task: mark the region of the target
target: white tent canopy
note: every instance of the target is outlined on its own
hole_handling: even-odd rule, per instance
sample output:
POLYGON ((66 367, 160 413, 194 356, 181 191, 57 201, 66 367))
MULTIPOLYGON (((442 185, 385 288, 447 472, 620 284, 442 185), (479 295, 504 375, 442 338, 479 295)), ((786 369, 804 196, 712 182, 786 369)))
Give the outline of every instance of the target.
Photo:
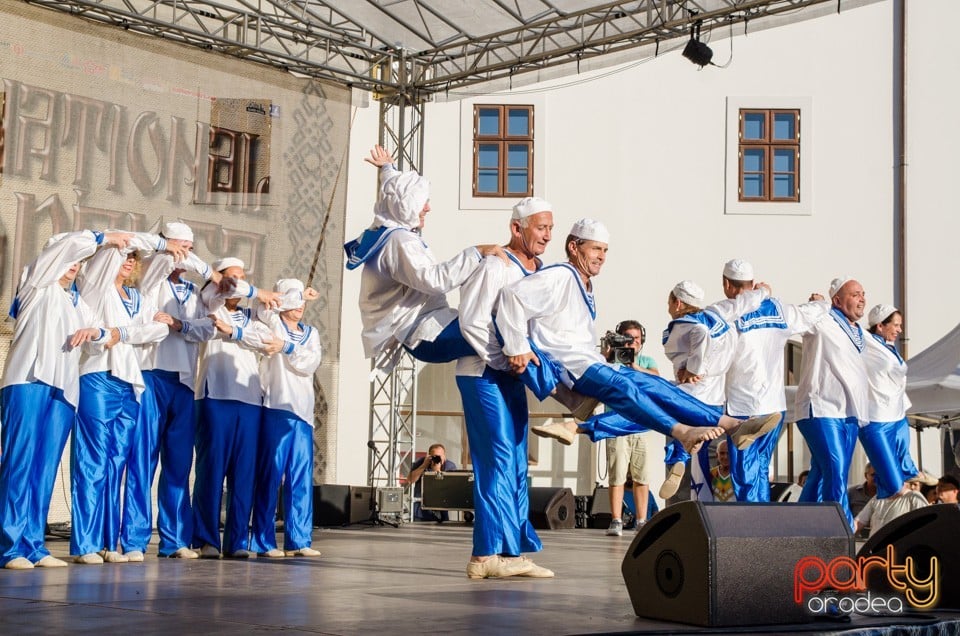
POLYGON ((942 338, 908 361, 909 366, 907 384, 907 392, 913 404, 909 412, 910 415, 947 415, 960 413, 960 324, 959 324, 942 338))

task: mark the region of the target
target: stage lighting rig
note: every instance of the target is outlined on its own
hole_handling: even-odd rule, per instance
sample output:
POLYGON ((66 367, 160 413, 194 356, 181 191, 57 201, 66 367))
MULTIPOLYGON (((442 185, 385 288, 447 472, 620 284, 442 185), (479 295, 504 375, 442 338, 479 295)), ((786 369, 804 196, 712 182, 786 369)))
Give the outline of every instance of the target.
POLYGON ((709 46, 700 40, 700 36, 702 20, 697 20, 691 27, 690 39, 684 49, 681 55, 702 68, 711 63, 713 53, 709 46))

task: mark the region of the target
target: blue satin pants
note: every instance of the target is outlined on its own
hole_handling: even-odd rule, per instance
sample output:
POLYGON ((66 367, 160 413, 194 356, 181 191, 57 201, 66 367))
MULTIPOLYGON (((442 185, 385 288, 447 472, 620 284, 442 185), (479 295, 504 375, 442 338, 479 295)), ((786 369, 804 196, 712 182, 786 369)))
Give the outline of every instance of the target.
POLYGON ((237 401, 203 398, 200 402, 196 436, 196 462, 193 500, 194 516, 193 546, 199 548, 208 544, 228 554, 241 550, 250 550, 249 527, 253 503, 257 449, 262 407, 237 401), (221 549, 219 526, 224 480, 227 486, 226 518, 221 549))
POLYGON ((72 511, 71 554, 81 555, 104 550, 113 551, 117 549, 121 525, 121 485, 125 471, 133 453, 133 446, 139 411, 139 405, 132 385, 116 378, 106 371, 81 375, 80 380, 80 397, 72 445, 72 511))
POLYGON ((574 384, 574 391, 597 399, 624 417, 626 423, 619 434, 628 434, 651 430, 670 436, 673 426, 678 423, 694 426, 716 426, 722 414, 722 408, 705 404, 659 376, 635 371, 622 366, 617 368, 598 363, 591 366, 574 384))
POLYGON ((68 436, 74 424, 76 414, 73 406, 64 399, 62 390, 39 382, 7 386, 0 390, 0 443, 3 453, 0 463, 0 567, 20 556, 35 563, 50 554, 44 545, 45 529, 56 474, 68 436))
POLYGON ((811 467, 799 500, 803 502, 838 502, 844 510, 851 527, 853 529, 853 517, 849 504, 847 493, 848 474, 857 439, 859 426, 856 417, 842 418, 809 418, 798 421, 797 425, 811 452, 811 467))
POLYGON ((257 478, 253 516, 251 550, 261 554, 277 547, 276 532, 276 515, 278 494, 282 481, 284 513, 284 550, 292 551, 311 546, 312 538, 313 514, 313 428, 294 414, 288 411, 264 408, 259 441, 257 465, 257 478))
POLYGON ((678 463, 685 463, 691 459, 691 455, 686 450, 681 443, 674 439, 671 439, 665 446, 665 456, 664 463, 669 466, 678 463))
POLYGON ((858 437, 875 471, 875 480, 878 498, 886 498, 899 492, 905 481, 918 474, 919 470, 909 454, 909 429, 907 418, 898 421, 890 422, 872 422, 859 429, 858 437))
POLYGON ((179 373, 160 370, 143 371, 146 389, 141 399, 141 423, 138 428, 140 441, 135 442, 136 459, 128 468, 121 544, 125 550, 146 550, 152 528, 151 491, 158 464, 161 468, 158 487, 157 527, 159 538, 159 555, 168 557, 179 549, 190 545, 193 533, 193 516, 190 502, 189 479, 192 466, 195 435, 194 395, 192 390, 180 382, 179 373), (148 505, 141 509, 141 501, 148 505))
POLYGON ((524 383, 509 374, 487 367, 481 377, 457 376, 456 381, 462 398, 474 477, 474 495, 475 515, 473 531, 473 556, 488 556, 495 555, 516 556, 522 553, 540 551, 543 545, 529 521, 528 466, 528 411, 524 383))
MULTIPOLYGON (((730 458, 730 468, 734 486, 735 497, 738 502, 770 502, 770 492, 769 467, 783 426, 785 412, 781 412, 779 421, 776 428, 757 439, 746 450, 739 450, 729 437, 727 446, 730 458)), ((741 417, 737 419, 749 419, 746 417, 741 417)))
POLYGON ((447 363, 462 357, 477 355, 476 353, 467 341, 463 338, 460 328, 459 318, 457 318, 443 329, 441 333, 432 341, 421 341, 415 348, 405 347, 408 352, 417 360, 428 363, 447 363))

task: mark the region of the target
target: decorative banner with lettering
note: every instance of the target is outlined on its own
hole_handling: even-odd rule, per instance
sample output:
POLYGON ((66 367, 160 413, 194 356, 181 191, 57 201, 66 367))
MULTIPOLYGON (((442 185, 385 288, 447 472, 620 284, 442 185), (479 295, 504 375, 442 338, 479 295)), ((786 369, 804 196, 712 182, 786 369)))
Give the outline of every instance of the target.
MULTIPOLYGON (((279 277, 307 279, 327 207, 330 215, 314 281, 321 300, 308 304, 304 320, 319 329, 325 357, 317 376, 316 483, 334 468, 338 355, 345 187, 333 188, 348 143, 350 95, 347 89, 297 78, 277 70, 135 34, 20 3, 3 3, 0 11, 0 308, 9 307, 19 273, 53 233, 82 229, 151 230, 164 221, 181 219, 194 229, 196 254, 208 261, 224 256, 238 256, 248 265, 248 280, 269 289, 279 277)), ((14 322, 0 319, 0 369, 6 357, 14 322)))

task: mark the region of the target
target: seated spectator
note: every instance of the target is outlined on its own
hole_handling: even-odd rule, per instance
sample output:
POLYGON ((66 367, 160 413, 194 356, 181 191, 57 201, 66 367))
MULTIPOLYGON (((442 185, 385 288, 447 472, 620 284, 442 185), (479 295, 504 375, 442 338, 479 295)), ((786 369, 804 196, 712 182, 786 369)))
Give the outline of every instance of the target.
POLYGON ((414 484, 414 521, 435 521, 439 523, 449 520, 449 515, 447 511, 436 512, 422 509, 420 501, 421 493, 421 478, 425 472, 443 472, 457 470, 457 465, 453 462, 446 459, 445 448, 441 443, 435 443, 428 448, 427 455, 416 460, 407 476, 407 484, 414 484))
POLYGON ((726 440, 721 440, 716 447, 716 451, 718 464, 710 469, 710 473, 711 481, 710 485, 713 495, 713 500, 724 502, 736 501, 735 493, 730 468, 730 457, 726 440))
POLYGON ((936 490, 939 503, 958 505, 958 490, 960 490, 960 481, 955 477, 951 475, 943 475, 938 482, 936 490))
POLYGON ((902 494, 884 498, 873 497, 869 500, 855 519, 855 528, 858 534, 865 528, 869 528, 869 536, 873 536, 885 525, 894 519, 913 510, 929 505, 925 497, 912 488, 913 483, 922 483, 926 476, 922 473, 906 481, 912 489, 902 494))
POLYGON ((877 494, 877 490, 875 482, 875 471, 871 463, 867 463, 865 469, 864 475, 865 481, 861 484, 849 488, 847 492, 851 512, 855 518, 870 499, 877 494))
POLYGON ((802 488, 805 484, 810 470, 803 470, 799 475, 797 480, 797 484, 802 488))

